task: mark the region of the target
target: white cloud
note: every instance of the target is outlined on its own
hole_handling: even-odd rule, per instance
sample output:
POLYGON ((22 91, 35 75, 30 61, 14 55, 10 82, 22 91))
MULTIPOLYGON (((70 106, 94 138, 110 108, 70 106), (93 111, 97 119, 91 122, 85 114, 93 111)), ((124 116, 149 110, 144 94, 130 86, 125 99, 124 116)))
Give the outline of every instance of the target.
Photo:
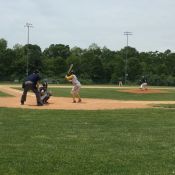
POLYGON ((175 14, 174 8, 175 6, 175 0, 133 0, 135 1, 127 0, 120 1, 118 0, 65 0, 14 0, 16 1, 8 0, 0 0, 0 20, 1 24, 0 37, 6 39, 8 42, 10 47, 17 43, 25 44, 27 41, 27 29, 24 28, 25 23, 28 22, 32 23, 34 27, 30 31, 30 40, 32 44, 37 44, 43 49, 54 43, 61 43, 70 45, 71 47, 78 46, 86 49, 90 44, 95 42, 101 47, 105 46, 113 50, 119 50, 126 45, 126 39, 122 32, 126 31, 130 31, 134 33, 129 39, 129 45, 134 47, 140 51, 155 50, 163 51, 167 49, 174 50, 175 41, 174 36, 175 25, 173 21, 175 14))

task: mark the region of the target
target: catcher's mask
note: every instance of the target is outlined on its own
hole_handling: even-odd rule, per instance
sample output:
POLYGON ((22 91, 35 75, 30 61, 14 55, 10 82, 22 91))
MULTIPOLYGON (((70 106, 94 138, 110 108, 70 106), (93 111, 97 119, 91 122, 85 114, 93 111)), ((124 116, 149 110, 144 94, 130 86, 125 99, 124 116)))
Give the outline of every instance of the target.
POLYGON ((47 87, 48 85, 48 84, 45 80, 42 84, 43 87, 47 87))

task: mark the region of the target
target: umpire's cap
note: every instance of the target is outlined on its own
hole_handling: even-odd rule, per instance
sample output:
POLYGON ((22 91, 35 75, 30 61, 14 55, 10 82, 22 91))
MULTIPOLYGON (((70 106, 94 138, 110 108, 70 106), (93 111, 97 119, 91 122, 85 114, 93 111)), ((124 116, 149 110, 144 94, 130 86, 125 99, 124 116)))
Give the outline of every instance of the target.
POLYGON ((39 70, 35 70, 33 73, 35 74, 39 74, 39 70))

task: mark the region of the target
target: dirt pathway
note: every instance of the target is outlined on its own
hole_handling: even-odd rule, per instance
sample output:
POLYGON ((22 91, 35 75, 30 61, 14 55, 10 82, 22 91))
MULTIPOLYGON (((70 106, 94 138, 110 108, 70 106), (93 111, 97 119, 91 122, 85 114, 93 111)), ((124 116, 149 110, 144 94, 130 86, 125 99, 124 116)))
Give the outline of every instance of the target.
POLYGON ((153 103, 154 104, 164 104, 162 103, 171 104, 175 104, 175 101, 165 101, 167 102, 161 101, 129 101, 119 100, 101 99, 97 99, 83 98, 83 101, 80 103, 72 103, 72 99, 71 98, 57 97, 53 97, 49 100, 49 104, 42 106, 36 106, 36 99, 34 94, 32 93, 28 93, 27 100, 25 104, 26 105, 20 105, 20 99, 22 92, 22 91, 15 89, 14 89, 7 85, 0 85, 0 91, 1 91, 8 94, 13 95, 13 97, 0 97, 0 107, 20 108, 41 109, 54 109, 75 110, 104 110, 115 109, 142 108, 151 108, 153 103))

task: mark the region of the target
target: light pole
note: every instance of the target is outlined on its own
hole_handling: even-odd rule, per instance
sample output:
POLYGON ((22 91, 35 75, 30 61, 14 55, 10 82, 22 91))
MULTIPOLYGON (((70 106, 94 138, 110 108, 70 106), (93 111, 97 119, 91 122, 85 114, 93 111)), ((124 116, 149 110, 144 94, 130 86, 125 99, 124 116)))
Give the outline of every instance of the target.
POLYGON ((131 33, 133 32, 127 32, 129 31, 125 32, 124 31, 124 35, 126 35, 127 39, 126 52, 125 65, 125 85, 127 82, 127 75, 128 77, 127 68, 127 63, 128 57, 127 59, 128 55, 128 36, 133 34, 131 33))
POLYGON ((28 77, 29 68, 28 64, 29 66, 29 47, 28 49, 29 45, 29 32, 31 27, 32 27, 34 26, 30 23, 25 23, 27 24, 23 27, 27 27, 27 61, 26 65, 27 63, 26 68, 26 73, 28 77))

